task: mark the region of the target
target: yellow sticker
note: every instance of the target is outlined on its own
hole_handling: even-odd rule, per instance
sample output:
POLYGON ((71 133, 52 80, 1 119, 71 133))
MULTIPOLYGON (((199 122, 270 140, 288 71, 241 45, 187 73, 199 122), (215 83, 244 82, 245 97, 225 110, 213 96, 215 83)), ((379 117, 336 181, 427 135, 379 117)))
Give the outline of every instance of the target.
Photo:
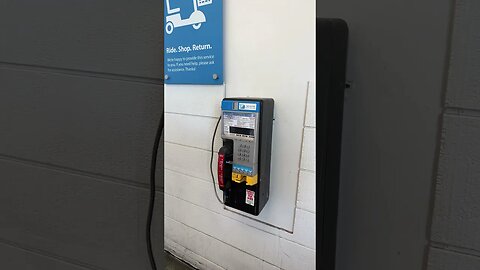
POLYGON ((256 185, 258 182, 258 175, 254 175, 256 176, 246 176, 246 185, 251 186, 256 185))

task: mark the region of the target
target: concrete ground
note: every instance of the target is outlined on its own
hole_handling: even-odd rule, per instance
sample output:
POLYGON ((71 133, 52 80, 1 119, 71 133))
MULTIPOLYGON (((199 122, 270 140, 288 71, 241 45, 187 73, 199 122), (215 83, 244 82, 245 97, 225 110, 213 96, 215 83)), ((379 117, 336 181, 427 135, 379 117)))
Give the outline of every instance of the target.
POLYGON ((185 263, 179 260, 168 252, 164 252, 165 256, 166 265, 165 266, 165 270, 193 270, 196 268, 193 268, 185 263))

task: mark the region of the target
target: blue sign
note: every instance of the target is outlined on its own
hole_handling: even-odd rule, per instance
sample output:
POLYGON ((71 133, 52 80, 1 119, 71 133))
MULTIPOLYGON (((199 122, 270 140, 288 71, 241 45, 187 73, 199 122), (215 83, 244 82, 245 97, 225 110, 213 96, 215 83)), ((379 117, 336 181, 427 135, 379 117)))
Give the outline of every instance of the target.
POLYGON ((164 55, 164 60, 165 84, 223 84, 224 80, 223 69, 223 0, 165 0, 164 43, 165 54, 164 55))

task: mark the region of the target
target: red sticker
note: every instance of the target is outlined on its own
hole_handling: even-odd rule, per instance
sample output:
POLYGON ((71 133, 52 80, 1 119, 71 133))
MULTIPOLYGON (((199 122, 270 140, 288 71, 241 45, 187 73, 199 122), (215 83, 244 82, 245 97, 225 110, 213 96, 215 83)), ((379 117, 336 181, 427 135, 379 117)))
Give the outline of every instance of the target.
POLYGON ((219 152, 218 159, 218 183, 219 187, 223 190, 224 186, 224 162, 225 158, 224 154, 220 154, 219 152))
POLYGON ((247 189, 246 192, 246 199, 245 203, 249 205, 254 206, 255 196, 255 192, 247 189))

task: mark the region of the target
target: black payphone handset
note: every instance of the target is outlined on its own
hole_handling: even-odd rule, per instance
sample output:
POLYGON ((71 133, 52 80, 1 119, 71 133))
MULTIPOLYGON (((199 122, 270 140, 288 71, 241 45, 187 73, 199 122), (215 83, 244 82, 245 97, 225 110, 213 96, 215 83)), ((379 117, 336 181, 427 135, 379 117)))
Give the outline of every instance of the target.
POLYGON ((274 100, 269 98, 225 98, 222 102, 222 111, 221 134, 223 145, 218 152, 218 184, 223 193, 224 204, 228 206, 256 216, 260 213, 268 200, 269 196, 270 174, 273 120, 274 100))

